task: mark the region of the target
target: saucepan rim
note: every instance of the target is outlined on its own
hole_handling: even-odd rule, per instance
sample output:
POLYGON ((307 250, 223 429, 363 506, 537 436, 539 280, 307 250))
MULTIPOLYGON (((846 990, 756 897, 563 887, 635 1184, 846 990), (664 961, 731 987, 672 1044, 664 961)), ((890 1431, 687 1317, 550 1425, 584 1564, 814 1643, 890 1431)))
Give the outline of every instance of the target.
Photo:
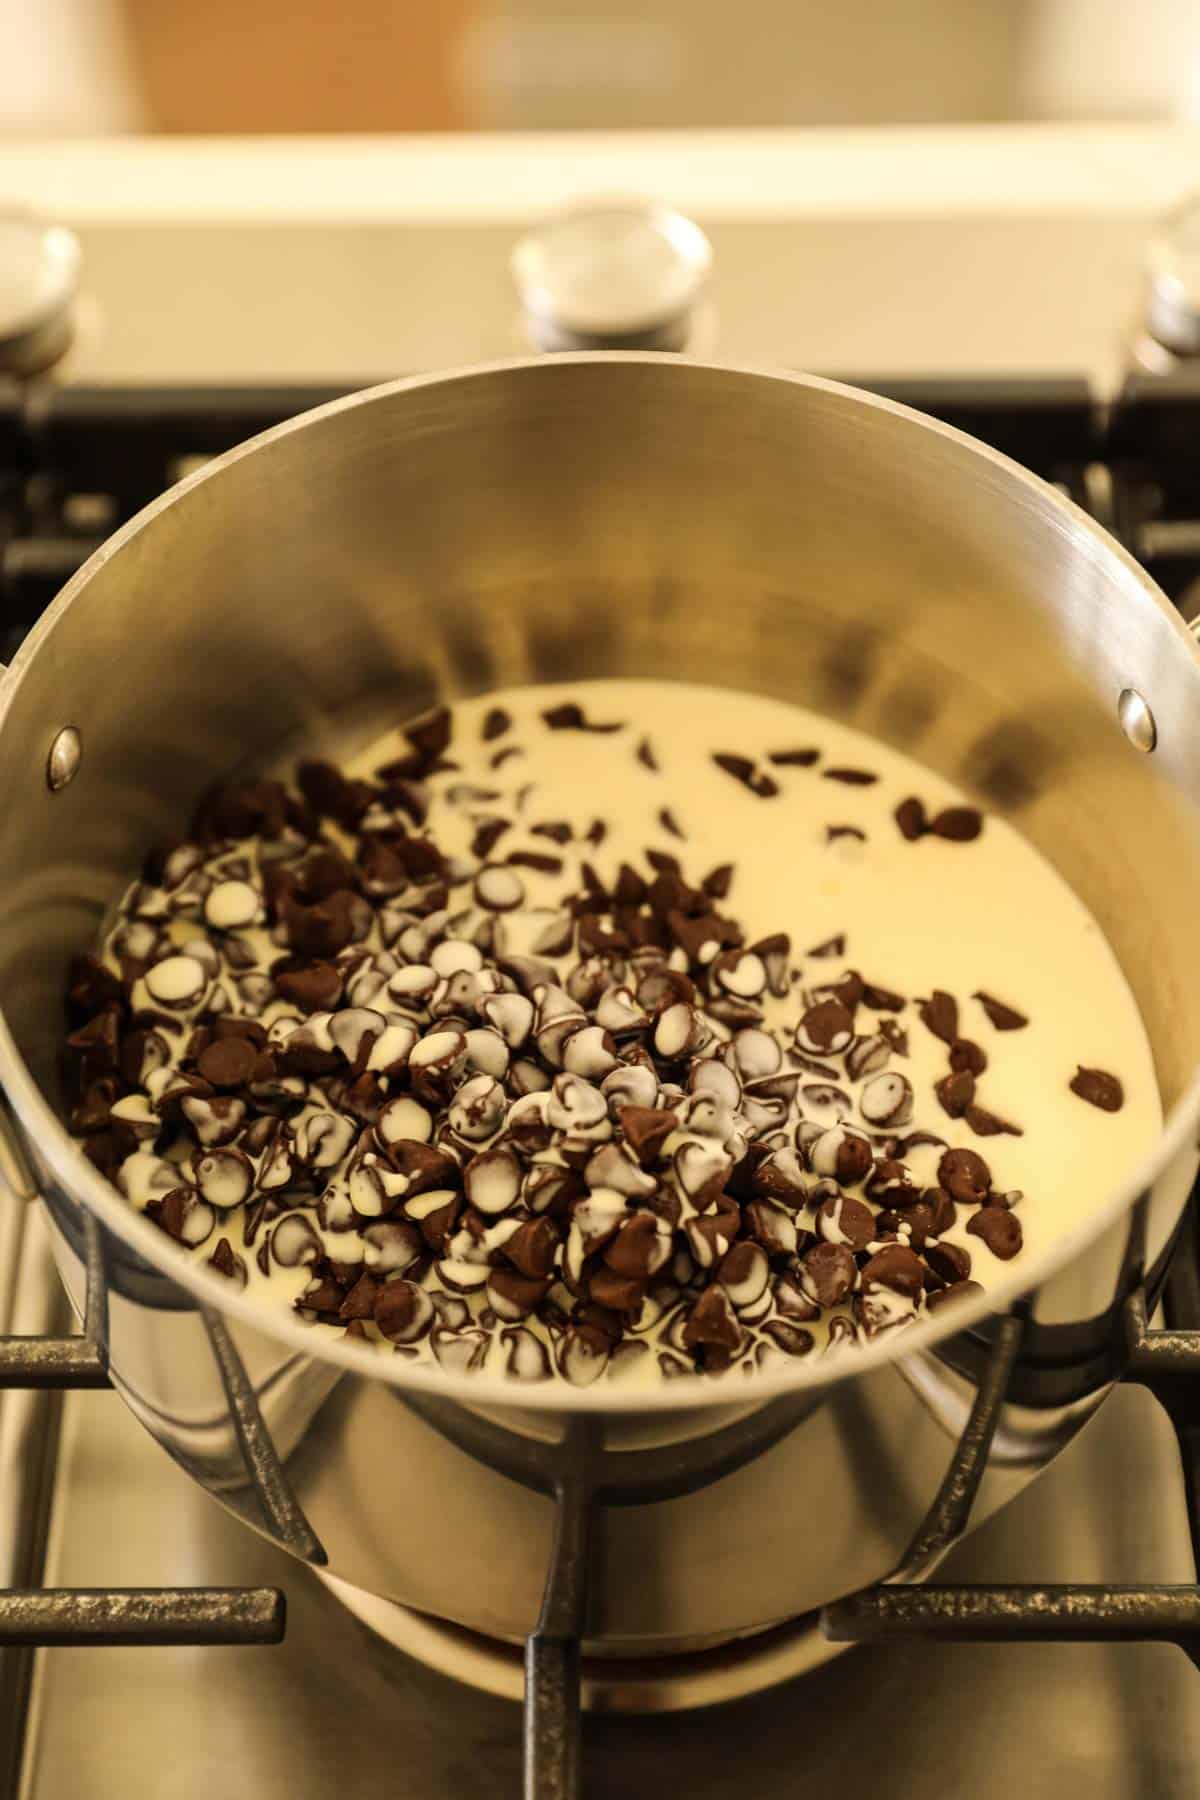
MULTIPOLYGON (((607 1385, 603 1378, 591 1388, 575 1388, 561 1380, 525 1384, 504 1376, 450 1374, 355 1341, 317 1336, 305 1322, 230 1288, 227 1278, 208 1270, 127 1203, 79 1150, 24 1063, 0 1007, 0 1089, 19 1128, 54 1181, 143 1259, 197 1298, 296 1353, 317 1358, 357 1375, 460 1402, 541 1412, 627 1414, 752 1404, 849 1380, 923 1352, 1006 1309, 1058 1271, 1126 1213, 1195 1134, 1200 1114, 1200 1063, 1170 1111, 1153 1146, 1087 1217, 1034 1256, 1017 1258, 985 1293, 865 1344, 850 1344, 746 1377, 686 1376, 642 1390, 607 1385)), ((822 377, 737 363, 702 362, 654 352, 579 352, 554 356, 513 358, 401 378, 340 398, 269 429, 224 453, 150 503, 103 544, 70 580, 29 634, 0 685, 0 730, 20 684, 55 625, 101 568, 167 510, 234 463, 340 412, 377 403, 396 394, 516 372, 594 363, 657 366, 785 384, 834 396, 908 420, 914 429, 943 437, 1017 482, 1049 509, 1047 521, 1072 535, 1085 534, 1132 577, 1175 630, 1183 653, 1200 663, 1197 645, 1166 597, 1130 554, 1067 497, 988 445, 900 403, 822 377)))

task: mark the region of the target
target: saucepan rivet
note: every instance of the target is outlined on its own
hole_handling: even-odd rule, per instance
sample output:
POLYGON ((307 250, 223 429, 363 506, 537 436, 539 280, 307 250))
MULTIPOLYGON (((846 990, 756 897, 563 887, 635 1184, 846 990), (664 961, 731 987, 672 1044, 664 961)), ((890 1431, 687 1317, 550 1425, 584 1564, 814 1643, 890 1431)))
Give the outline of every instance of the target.
POLYGON ((61 791, 73 780, 79 769, 82 753, 82 745, 79 731, 74 726, 68 726, 59 731, 52 742, 46 763, 46 777, 49 788, 54 792, 61 791))
POLYGON ((1157 740, 1157 728, 1151 709, 1141 694, 1132 687, 1121 690, 1117 705, 1118 718, 1128 740, 1139 751, 1148 753, 1154 750, 1157 740))

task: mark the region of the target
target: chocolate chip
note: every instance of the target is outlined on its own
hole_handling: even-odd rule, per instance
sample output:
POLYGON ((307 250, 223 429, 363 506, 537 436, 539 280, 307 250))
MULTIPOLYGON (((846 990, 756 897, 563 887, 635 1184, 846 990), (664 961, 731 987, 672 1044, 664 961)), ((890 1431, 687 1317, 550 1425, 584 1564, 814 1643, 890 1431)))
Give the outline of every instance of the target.
POLYGON ((517 746, 505 746, 493 754, 489 760, 489 767, 494 770, 498 770, 513 758, 520 757, 525 754, 524 750, 517 746))
POLYGON ((953 1045, 958 1036, 958 1006, 953 996, 941 990, 934 990, 930 998, 919 1005, 919 1016, 921 1021, 931 1033, 949 1046, 953 1045))
POLYGON ((935 1290, 927 1294, 926 1301, 927 1309, 932 1312, 946 1303, 984 1293, 982 1285, 972 1280, 967 1280, 939 1290, 935 1290))
POLYGON ((826 767, 822 772, 822 778, 853 786, 867 786, 875 784, 879 778, 876 773, 852 767, 826 767))
POLYGON ((719 865, 703 878, 702 885, 703 891, 714 899, 724 899, 729 893, 734 874, 734 866, 729 863, 719 865))
POLYGON ((966 1120, 972 1131, 981 1136, 1009 1135, 1023 1136, 1023 1129, 1015 1124, 978 1105, 971 1104, 966 1109, 966 1120))
POLYGON ((938 1164, 938 1183, 953 1199, 972 1204, 981 1204, 991 1187, 991 1172, 983 1158, 971 1149, 952 1149, 945 1152, 938 1164))
POLYGON ((931 1235, 942 1237, 956 1224, 957 1210, 954 1199, 942 1188, 934 1187, 923 1190, 921 1198, 922 1204, 930 1207, 932 1212, 931 1235))
MULTIPOLYGON (((790 936, 782 932, 776 932, 761 938, 751 945, 749 950, 761 959, 765 967, 770 991, 778 998, 786 997, 790 990, 789 965, 791 950, 790 936)), ((849 1004, 846 995, 837 995, 849 1004)))
POLYGON ((512 828, 511 821, 498 817, 485 820, 476 827, 471 844, 471 855, 485 861, 501 837, 512 828))
POLYGON ((796 1222, 783 1206, 765 1199, 757 1199, 747 1203, 743 1210, 744 1222, 751 1236, 773 1257, 789 1257, 795 1254, 799 1241, 796 1222))
POLYGON ((1014 1213, 1002 1207, 983 1206, 973 1215, 966 1227, 968 1233, 980 1237, 995 1256, 1004 1261, 1011 1260, 1022 1249, 1023 1235, 1020 1221, 1014 1213))
POLYGON ((840 1054, 848 1047, 853 1037, 853 1015, 846 1005, 838 999, 826 999, 808 1007, 796 1028, 796 1043, 802 1051, 816 1055, 840 1054))
POLYGON ((776 1347, 787 1355, 800 1356, 810 1353, 813 1349, 815 1340, 810 1332, 785 1320, 774 1319, 767 1322, 763 1327, 763 1333, 776 1347))
POLYGON ((949 841, 968 842, 978 838, 983 828, 983 817, 977 808, 958 806, 944 809, 936 814, 930 823, 929 830, 932 834, 949 841))
POLYGON ((911 797, 902 801, 895 810, 893 815, 903 837, 910 842, 916 841, 925 835, 930 829, 924 804, 917 797, 911 797))
POLYGON ((686 834, 680 826, 670 808, 664 807, 659 810, 657 817, 660 824, 672 835, 679 839, 686 839, 686 834))
POLYGON ((374 1302, 374 1320, 381 1333, 395 1343, 406 1344, 416 1342, 431 1329, 436 1311, 429 1296, 410 1280, 399 1278, 390 1281, 378 1290, 374 1302))
POLYGON ((924 1292, 924 1272, 920 1259, 912 1249, 898 1243, 886 1245, 869 1259, 861 1271, 860 1286, 863 1291, 873 1286, 883 1287, 914 1301, 924 1292))
POLYGON ((878 984, 867 982, 863 984, 862 1003, 874 1011, 893 1012, 902 1010, 906 1003, 904 997, 878 984))
POLYGON ((638 745, 635 754, 639 763, 652 772, 660 772, 660 766, 655 757, 652 747, 648 738, 643 738, 638 745))
POLYGON ((926 1245, 923 1259, 940 1281, 949 1287, 970 1278, 972 1264, 970 1254, 966 1249, 954 1244, 940 1242, 935 1245, 926 1245))
POLYGON ((1098 1109, 1111 1113, 1120 1111, 1124 1102, 1123 1087, 1118 1078, 1104 1070, 1079 1066, 1069 1084, 1070 1090, 1079 1097, 1098 1109))
POLYGON ((160 1198, 149 1201, 145 1209, 146 1215, 173 1239, 191 1248, 197 1248, 207 1241, 216 1224, 216 1214, 213 1208, 195 1189, 188 1186, 180 1186, 169 1190, 160 1198))
POLYGON ((791 766, 802 767, 811 767, 819 761, 820 750, 812 748, 800 748, 768 752, 768 759, 773 765, 783 767, 791 766))
POLYGON ((847 824, 826 825, 825 831, 826 843, 830 844, 843 839, 866 842, 868 834, 859 827, 847 824))
POLYGON ((197 1059, 197 1069, 202 1078, 218 1089, 236 1089, 248 1082, 255 1073, 260 1054, 253 1043, 244 1038, 232 1036, 209 1043, 197 1059))
POLYGON ((548 853, 521 850, 508 853, 505 860, 511 866, 523 867, 546 874, 560 874, 564 866, 563 859, 548 853))
POLYGON ((857 1266, 851 1249, 845 1244, 827 1241, 815 1246, 806 1252, 800 1263, 800 1278, 802 1289, 823 1309, 839 1304, 846 1299, 854 1287, 857 1277, 857 1266))
POLYGON ((683 1344, 691 1350, 710 1343, 734 1351, 741 1343, 741 1330, 726 1292, 718 1283, 712 1283, 704 1292, 691 1310, 683 1331, 683 1344))
POLYGON ((585 836, 587 842, 594 847, 598 847, 604 842, 608 832, 608 825, 601 819, 597 818, 593 820, 585 836))
POLYGON ((541 836, 562 845, 571 841, 573 837, 573 830, 569 823, 562 821, 549 821, 541 823, 534 824, 529 827, 531 834, 541 836))
POLYGON ((886 1018, 880 1022, 879 1031, 897 1055, 907 1057, 909 1053, 908 1033, 894 1020, 886 1018))
POLYGON ((336 965, 329 961, 304 961, 293 958, 281 959, 272 966, 270 973, 279 996, 306 1013, 330 1010, 336 1006, 342 994, 342 977, 336 965))
POLYGON ((973 997, 979 1001, 993 1027, 1000 1031, 1009 1031, 1023 1028, 1029 1023, 1028 1018, 1011 1006, 982 991, 976 991, 973 997))
POLYGON ((982 1074, 988 1066, 986 1054, 978 1044, 968 1039, 956 1039, 951 1046, 949 1059, 951 1070, 955 1072, 967 1071, 974 1076, 982 1074))
POLYGON ((563 702, 542 712, 543 721, 553 730, 576 730, 599 733, 612 733, 623 729, 621 722, 599 723, 588 720, 581 706, 573 702, 563 702))
POLYGON ((853 1250, 864 1250, 875 1237, 875 1216, 868 1205, 855 1197, 838 1193, 823 1201, 817 1215, 817 1227, 821 1236, 829 1243, 847 1245, 853 1250))
POLYGON ((231 1243, 227 1237, 221 1237, 207 1265, 243 1289, 247 1285, 248 1273, 244 1259, 233 1251, 231 1243))
POLYGON ((448 707, 441 705, 402 728, 402 735, 422 757, 431 760, 440 756, 450 743, 452 732, 452 720, 448 707))
POLYGON ((711 760, 723 771, 745 786, 750 788, 756 767, 752 760, 736 753, 724 752, 714 752, 711 760))
POLYGON ((501 736, 511 728, 513 722, 510 714, 503 708, 495 706, 489 709, 484 718, 481 729, 481 737, 484 742, 490 742, 501 736))
POLYGON ((618 1121, 625 1140, 633 1150, 642 1168, 650 1167, 657 1158, 664 1142, 678 1127, 678 1117, 673 1112, 628 1105, 621 1108, 618 1115, 618 1121))
POLYGON ((846 944, 845 934, 839 933, 806 952, 809 957, 816 958, 839 958, 845 954, 846 944))
POLYGON ((951 1118, 961 1118, 974 1100, 975 1080, 969 1070, 964 1069, 949 1074, 937 1082, 934 1090, 943 1109, 951 1118))

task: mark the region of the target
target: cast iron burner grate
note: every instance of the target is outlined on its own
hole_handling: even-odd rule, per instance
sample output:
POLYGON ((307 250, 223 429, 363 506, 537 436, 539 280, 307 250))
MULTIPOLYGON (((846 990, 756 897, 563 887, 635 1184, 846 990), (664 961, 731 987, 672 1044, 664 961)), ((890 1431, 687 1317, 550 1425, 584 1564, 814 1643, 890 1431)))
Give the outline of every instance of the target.
MULTIPOLYGON (((554 1497, 558 1516, 541 1612, 525 1651, 524 1755, 526 1800, 574 1800, 581 1790, 581 1645, 586 1617, 590 1547, 598 1507, 644 1505, 683 1496, 744 1466, 790 1431, 812 1404, 805 1395, 772 1403, 770 1420, 738 1421, 697 1449, 686 1444, 629 1456, 603 1452, 591 1419, 573 1419, 563 1442, 514 1459, 510 1434, 465 1410, 453 1420, 414 1397, 409 1403, 464 1450, 495 1470, 554 1497)), ((945 1586, 921 1581, 967 1527, 1026 1326, 1019 1307, 999 1321, 970 1414, 927 1515, 892 1576, 827 1608, 819 1620, 826 1638, 837 1643, 885 1643, 917 1637, 956 1642, 1151 1642, 1175 1644, 1200 1667, 1200 1584, 1110 1587, 1078 1584, 945 1586)), ((285 1635, 285 1596, 273 1588, 75 1589, 0 1590, 0 1647, 273 1644, 285 1635)), ((1194 1193, 1168 1273, 1164 1298, 1167 1329, 1149 1328, 1145 1285, 1134 1285, 1121 1311, 1128 1360, 1124 1379, 1147 1387, 1164 1407, 1178 1437, 1195 1563, 1200 1572, 1200 1201, 1194 1193)), ((79 1337, 0 1337, 0 1388, 93 1389, 107 1387, 107 1302, 100 1231, 88 1220, 86 1316, 79 1337)), ((305 1532, 235 1352, 223 1361, 227 1392, 249 1477, 275 1530, 288 1541, 305 1532)), ((228 1345, 218 1314, 206 1321, 228 1345)))
MULTIPOLYGON (((336 394, 336 389, 139 390, 0 386, 0 665, 98 542, 191 465, 336 394)), ((1057 484, 1119 534, 1181 609, 1190 612, 1200 574, 1200 376, 1186 368, 1167 377, 1131 377, 1115 405, 1101 408, 1083 380, 863 382, 982 438, 1057 484)), ((1104 1587, 1095 1585, 945 1586, 921 1581, 967 1527, 1026 1327, 1019 1308, 1000 1321, 976 1381, 976 1400, 929 1513, 891 1578, 829 1606, 819 1621, 827 1638, 837 1643, 882 1643, 918 1638, 957 1642, 1163 1642, 1177 1645, 1200 1667, 1200 1585, 1104 1587)), ((685 1445, 616 1460, 599 1449, 590 1420, 573 1420, 567 1444, 515 1467, 506 1434, 465 1413, 453 1426, 455 1441, 495 1469, 556 1499, 557 1525, 540 1618, 526 1646, 525 1800, 571 1800, 580 1792, 580 1663, 593 1520, 600 1506, 641 1505, 684 1495, 743 1466, 789 1431, 811 1403, 801 1397, 774 1403, 772 1421, 733 1425, 698 1458, 685 1445)), ((0 1591, 0 1647, 278 1644, 285 1631, 285 1596, 274 1588, 32 1589, 0 1591)), ((1200 1204, 1193 1196, 1165 1284, 1166 1330, 1149 1329, 1146 1285, 1134 1284, 1121 1309, 1127 1380, 1148 1388, 1165 1408, 1178 1438, 1196 1568, 1200 1565, 1200 1204)), ((91 1389, 107 1387, 107 1301, 99 1231, 87 1221, 87 1313, 81 1337, 0 1339, 0 1388, 91 1389)), ((219 1314, 206 1314, 245 1464, 273 1533, 312 1561, 312 1545, 219 1314)), ((411 1401, 441 1431, 448 1424, 411 1401)))

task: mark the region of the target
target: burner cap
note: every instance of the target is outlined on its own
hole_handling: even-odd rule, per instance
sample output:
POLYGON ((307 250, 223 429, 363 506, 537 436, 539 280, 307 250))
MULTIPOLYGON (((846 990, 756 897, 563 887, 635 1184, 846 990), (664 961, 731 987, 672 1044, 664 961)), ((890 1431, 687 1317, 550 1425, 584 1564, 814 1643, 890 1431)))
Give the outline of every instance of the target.
POLYGON ((1200 194, 1193 193, 1164 219, 1149 245, 1147 259, 1149 282, 1145 326, 1156 341, 1181 356, 1200 355, 1200 194))
POLYGON ((75 234, 63 227, 50 225, 28 213, 0 210, 0 374, 25 377, 42 371, 61 358, 72 337, 72 306, 78 283, 80 248, 75 234))
POLYGON ((711 246, 701 228, 682 214, 644 200, 617 199, 580 204, 530 232, 516 246, 510 265, 535 343, 544 350, 615 348, 681 349, 686 339, 690 314, 711 268, 711 246))

